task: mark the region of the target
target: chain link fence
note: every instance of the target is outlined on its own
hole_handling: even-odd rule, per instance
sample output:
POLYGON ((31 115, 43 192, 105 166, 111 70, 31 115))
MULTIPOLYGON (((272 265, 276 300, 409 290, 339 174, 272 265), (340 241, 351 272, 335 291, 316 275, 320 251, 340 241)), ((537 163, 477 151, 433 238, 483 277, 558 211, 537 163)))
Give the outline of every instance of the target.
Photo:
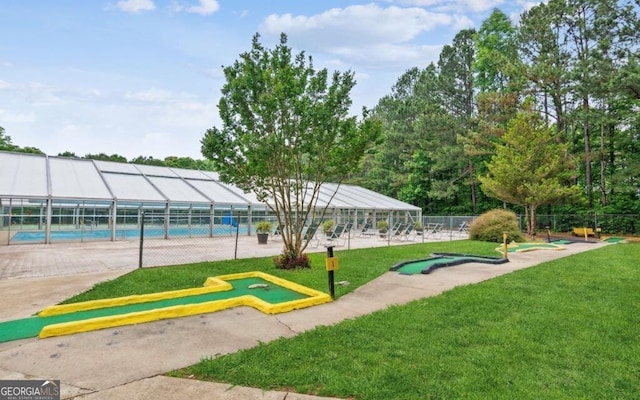
MULTIPOLYGON (((536 217, 538 230, 546 230, 548 228, 554 232, 572 232, 574 228, 584 228, 601 229, 602 234, 615 235, 636 235, 640 234, 640 215, 636 214, 566 214, 540 215, 536 217)), ((526 226, 526 215, 519 215, 521 227, 526 226)))

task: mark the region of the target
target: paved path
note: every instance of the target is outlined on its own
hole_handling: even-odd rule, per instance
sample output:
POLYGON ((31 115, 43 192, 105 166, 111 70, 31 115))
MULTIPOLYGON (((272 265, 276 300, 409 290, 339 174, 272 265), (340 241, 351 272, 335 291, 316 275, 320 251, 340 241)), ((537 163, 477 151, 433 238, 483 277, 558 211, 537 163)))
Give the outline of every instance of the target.
MULTIPOLYGON (((389 272, 331 303, 277 315, 266 315, 246 306, 215 313, 45 339, 28 339, 0 344, 0 379, 44 378, 62 380, 63 398, 94 399, 164 399, 187 398, 245 399, 320 399, 316 397, 290 393, 239 387, 223 384, 165 377, 163 373, 197 363, 203 357, 220 355, 255 346, 259 342, 267 342, 282 337, 290 337, 320 325, 330 325, 386 308, 390 305, 406 303, 413 300, 435 295, 459 285, 475 283, 546 261, 593 249, 605 244, 570 244, 564 251, 535 251, 510 255, 511 262, 499 265, 479 264, 475 263, 440 269, 429 275, 403 275, 389 272)), ((38 293, 24 310, 6 311, 7 305, 0 306, 0 320, 9 319, 34 309, 39 310, 43 303, 52 304, 76 291, 85 290, 96 282, 114 277, 126 270, 104 271, 73 276, 74 282, 58 290, 47 298, 49 285, 62 284, 59 277, 8 279, 0 280, 0 291, 8 290, 38 293)), ((9 308, 19 307, 18 303, 9 308)))

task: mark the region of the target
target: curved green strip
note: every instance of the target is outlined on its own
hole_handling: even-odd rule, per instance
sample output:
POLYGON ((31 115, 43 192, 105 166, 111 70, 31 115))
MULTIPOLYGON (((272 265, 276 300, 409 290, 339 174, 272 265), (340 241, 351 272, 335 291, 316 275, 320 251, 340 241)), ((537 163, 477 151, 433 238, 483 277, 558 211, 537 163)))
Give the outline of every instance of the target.
POLYGON ((169 307, 178 305, 193 304, 218 300, 222 300, 247 295, 252 295, 268 303, 275 304, 307 298, 307 295, 276 285, 261 278, 253 277, 228 281, 233 285, 233 289, 229 291, 219 292, 141 303, 83 311, 44 317, 37 316, 0 323, 0 342, 4 342, 14 340, 38 336, 39 332, 46 326, 61 323, 129 313, 169 307), (268 284, 266 288, 251 289, 247 287, 254 284, 268 284))

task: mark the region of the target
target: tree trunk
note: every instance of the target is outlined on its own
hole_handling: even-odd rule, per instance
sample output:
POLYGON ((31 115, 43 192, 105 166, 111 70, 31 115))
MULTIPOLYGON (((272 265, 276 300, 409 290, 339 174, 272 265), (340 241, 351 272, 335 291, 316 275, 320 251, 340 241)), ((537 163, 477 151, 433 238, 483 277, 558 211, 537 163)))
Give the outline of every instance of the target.
POLYGON ((472 210, 474 215, 478 214, 477 213, 477 201, 476 188, 475 171, 474 166, 472 161, 469 161, 470 186, 471 194, 472 210))
POLYGON ((528 205, 528 230, 527 234, 530 236, 535 236, 536 232, 536 211, 537 207, 534 205, 530 205, 529 207, 528 205))
POLYGON ((607 162, 606 157, 605 134, 605 124, 601 124, 600 141, 600 178, 601 200, 601 205, 606 206, 608 202, 607 195, 606 174, 607 162))
POLYGON ((585 157, 585 188, 587 192, 588 205, 589 209, 593 208, 593 193, 592 170, 591 152, 590 141, 590 128, 588 120, 589 106, 589 102, 588 97, 583 97, 583 106, 584 116, 585 120, 583 128, 583 134, 585 157))

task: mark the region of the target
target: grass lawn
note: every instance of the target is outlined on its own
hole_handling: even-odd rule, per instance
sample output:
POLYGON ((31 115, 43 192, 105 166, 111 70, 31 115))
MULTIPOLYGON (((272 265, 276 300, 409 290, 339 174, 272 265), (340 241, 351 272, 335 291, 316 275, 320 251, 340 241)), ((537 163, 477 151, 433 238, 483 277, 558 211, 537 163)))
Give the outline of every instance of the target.
MULTIPOLYGON (((138 269, 116 279, 96 285, 93 289, 66 300, 64 303, 69 303, 115 297, 189 288, 202 286, 207 277, 225 274, 259 270, 322 291, 328 292, 324 253, 309 253, 313 267, 307 270, 287 271, 276 269, 271 258, 257 258, 215 262, 199 263, 176 266, 138 269)), ((395 264, 402 261, 428 257, 431 252, 454 252, 481 255, 500 256, 495 250, 495 244, 464 240, 459 241, 417 244, 352 250, 335 249, 334 255, 340 259, 340 269, 335 272, 336 281, 349 281, 349 286, 336 286, 335 291, 336 297, 346 294, 386 272, 395 264)))
MULTIPOLYGON (((640 389, 640 244, 617 244, 539 265, 478 284, 456 288, 441 295, 394 307, 329 327, 320 327, 289 339, 281 339, 247 350, 213 359, 206 359, 191 367, 170 373, 175 376, 226 382, 233 384, 345 398, 370 399, 638 399, 640 389)), ((466 241, 467 250, 456 242, 448 249, 445 243, 427 247, 415 246, 344 252, 338 277, 359 285, 402 259, 416 258, 437 250, 481 253, 480 244, 466 241), (351 262, 361 270, 350 271, 351 262)), ((284 273, 288 278, 319 289, 326 283, 310 276, 316 272, 284 273)), ((250 268, 249 260, 234 265, 250 268)), ((313 258, 317 266, 322 258, 313 258)))

